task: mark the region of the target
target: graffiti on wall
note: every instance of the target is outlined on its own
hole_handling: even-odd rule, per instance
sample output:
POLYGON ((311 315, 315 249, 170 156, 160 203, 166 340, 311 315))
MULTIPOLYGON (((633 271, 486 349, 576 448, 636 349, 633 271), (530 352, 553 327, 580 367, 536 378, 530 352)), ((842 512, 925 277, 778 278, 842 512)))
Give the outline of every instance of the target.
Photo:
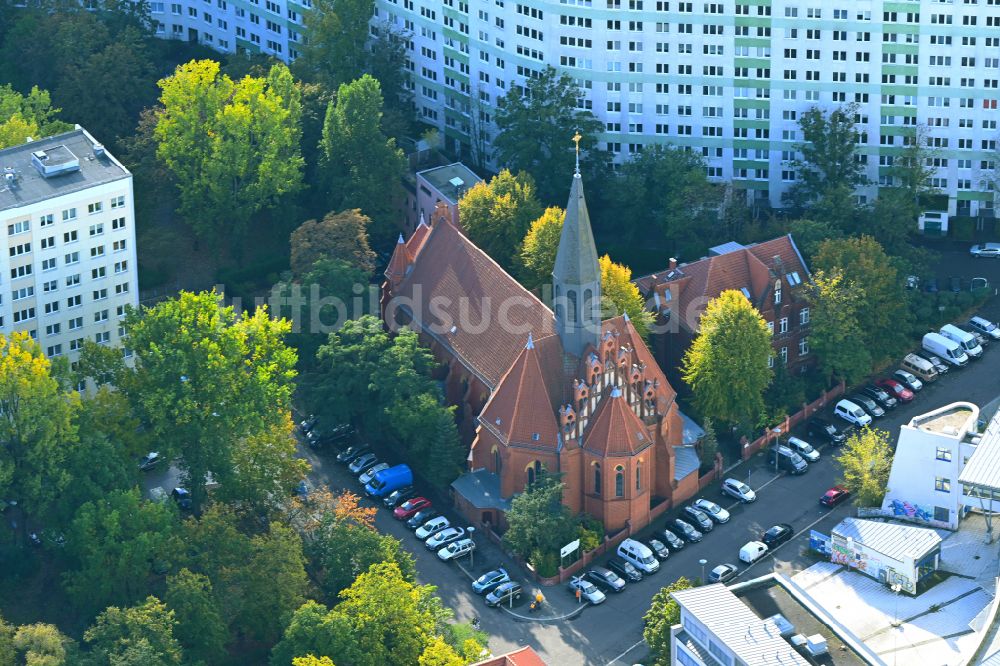
POLYGON ((843 565, 856 569, 862 572, 866 572, 869 567, 868 557, 866 553, 853 550, 835 541, 832 544, 830 559, 832 563, 843 565))
POLYGON ((895 516, 905 517, 917 521, 928 522, 926 523, 935 522, 933 516, 933 507, 914 504, 898 499, 893 499, 889 501, 889 506, 895 516))

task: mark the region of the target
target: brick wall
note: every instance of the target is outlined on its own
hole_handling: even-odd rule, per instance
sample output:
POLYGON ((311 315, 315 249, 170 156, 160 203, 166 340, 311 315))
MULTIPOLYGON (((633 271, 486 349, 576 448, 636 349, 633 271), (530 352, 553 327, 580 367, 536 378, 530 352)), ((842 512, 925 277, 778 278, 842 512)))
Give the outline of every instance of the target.
POLYGON ((747 460, 782 435, 786 435, 798 424, 810 418, 844 393, 846 388, 843 381, 812 402, 804 405, 800 411, 791 416, 786 417, 784 421, 772 427, 762 436, 751 442, 747 442, 745 437, 742 443, 750 445, 742 448, 742 460, 747 460), (781 435, 773 433, 775 426, 781 429, 781 435))

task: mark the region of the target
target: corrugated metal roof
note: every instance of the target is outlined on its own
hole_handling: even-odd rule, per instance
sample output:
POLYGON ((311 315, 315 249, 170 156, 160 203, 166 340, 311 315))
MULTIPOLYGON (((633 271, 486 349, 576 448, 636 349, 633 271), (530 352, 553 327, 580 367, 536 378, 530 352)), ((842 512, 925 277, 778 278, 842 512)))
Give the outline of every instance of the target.
POLYGON ((675 471, 674 480, 679 481, 685 478, 690 474, 699 470, 700 466, 700 461, 697 453, 692 446, 674 446, 675 458, 675 471))
POLYGON ((705 434, 704 429, 700 426, 695 421, 682 411, 678 410, 682 423, 682 443, 685 445, 695 445, 705 434))
POLYGON ((834 534, 847 538, 852 538, 855 542, 893 559, 901 561, 908 558, 920 559, 942 542, 941 537, 932 529, 851 518, 846 518, 832 530, 834 534))
POLYGON ((707 628, 747 666, 766 666, 787 665, 807 666, 809 662, 802 658, 780 635, 780 631, 773 621, 761 619, 747 606, 722 584, 714 584, 671 593, 678 603, 707 628))
POLYGON ((981 486, 993 489, 1000 490, 1000 412, 997 412, 988 425, 986 431, 982 434, 980 442, 964 467, 959 477, 959 482, 964 484, 981 486))

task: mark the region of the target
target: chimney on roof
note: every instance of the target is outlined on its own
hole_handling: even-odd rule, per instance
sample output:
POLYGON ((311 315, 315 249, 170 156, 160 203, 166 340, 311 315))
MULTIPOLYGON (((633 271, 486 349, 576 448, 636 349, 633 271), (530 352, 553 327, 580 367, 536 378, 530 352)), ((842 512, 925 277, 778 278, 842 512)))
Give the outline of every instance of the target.
POLYGON ((669 260, 668 265, 668 270, 672 270, 676 269, 677 265, 677 259, 673 257, 672 256, 669 260))
POLYGON ((773 264, 776 274, 780 275, 784 275, 783 263, 780 255, 773 255, 773 264))

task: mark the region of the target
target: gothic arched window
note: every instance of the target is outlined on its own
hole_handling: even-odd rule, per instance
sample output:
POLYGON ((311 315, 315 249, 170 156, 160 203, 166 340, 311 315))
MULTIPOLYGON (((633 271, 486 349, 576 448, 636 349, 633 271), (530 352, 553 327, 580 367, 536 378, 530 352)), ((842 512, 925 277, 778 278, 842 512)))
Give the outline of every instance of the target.
POLYGON ((620 465, 615 468, 616 471, 615 476, 615 493, 616 497, 624 497, 624 467, 620 465))

